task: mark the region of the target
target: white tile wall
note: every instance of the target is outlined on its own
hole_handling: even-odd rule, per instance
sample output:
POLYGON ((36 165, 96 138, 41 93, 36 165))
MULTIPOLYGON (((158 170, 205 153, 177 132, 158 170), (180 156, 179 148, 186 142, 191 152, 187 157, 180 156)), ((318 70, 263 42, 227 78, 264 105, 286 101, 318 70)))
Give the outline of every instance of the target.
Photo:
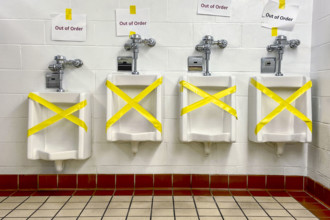
MULTIPOLYGON (((249 77, 260 74, 260 57, 269 56, 265 47, 274 40, 269 29, 261 28, 260 17, 266 0, 245 0, 233 1, 232 17, 222 17, 197 15, 197 0, 38 0, 0 0, 0 148, 3 152, 0 156, 0 173, 55 173, 53 162, 26 160, 27 94, 33 91, 54 91, 45 89, 45 74, 55 55, 60 54, 70 58, 81 58, 85 65, 79 69, 66 68, 64 79, 64 87, 70 91, 86 91, 92 93, 94 98, 92 132, 93 130, 93 155, 89 160, 67 162, 64 173, 204 173, 305 175, 307 171, 307 148, 300 144, 286 146, 284 156, 278 159, 275 154, 275 148, 267 145, 250 143, 247 137, 247 119, 248 89, 249 77), (150 8, 151 22, 150 33, 158 42, 154 48, 142 48, 139 57, 139 69, 141 73, 161 73, 164 77, 164 102, 165 108, 164 117, 164 141, 160 143, 141 143, 137 156, 132 155, 129 143, 108 143, 105 137, 106 105, 106 88, 104 84, 107 75, 116 71, 116 57, 131 54, 124 51, 123 44, 127 41, 127 37, 115 37, 115 8, 127 8, 133 4, 140 8, 150 8), (216 39, 228 39, 228 47, 223 50, 215 48, 212 52, 210 66, 214 75, 235 75, 237 83, 238 132, 236 144, 213 144, 209 157, 205 157, 202 143, 181 143, 179 139, 179 80, 187 71, 187 56, 200 55, 194 48, 206 34, 211 34, 216 39), (73 13, 87 13, 87 42, 73 42, 51 41, 50 28, 50 14, 63 13, 67 7, 72 7, 73 13)), ((301 13, 294 31, 285 33, 290 38, 299 38, 303 44, 295 51, 287 51, 284 56, 283 70, 289 74, 309 75, 311 54, 312 14, 313 1, 301 1, 301 13)), ((326 0, 322 0, 321 15, 317 15, 321 25, 327 25, 329 20, 324 11, 326 7, 330 7, 326 0)), ((319 37, 321 43, 314 45, 325 45, 324 48, 315 48, 313 52, 328 54, 328 37, 319 37)), ((327 59, 318 56, 314 59, 316 68, 327 69, 329 65, 327 59)), ((310 173, 319 173, 324 177, 327 170, 312 162, 310 173)), ((314 82, 320 85, 317 94, 327 95, 329 90, 326 82, 314 82)), ((328 151, 327 143, 316 138, 314 145, 322 142, 322 151, 328 151)), ((314 79, 321 75, 327 77, 325 72, 315 72, 314 79)), ((320 105, 326 107, 329 101, 321 99, 320 105)), ((318 121, 317 125, 327 126, 328 121, 318 121)), ((313 28, 326 35, 326 30, 313 28)), ((327 161, 326 156, 322 155, 321 161, 327 161)), ((313 154, 318 148, 314 147, 313 154)))
POLYGON ((55 1, 49 0, 28 0, 30 1, 22 0, 1 0, 0 17, 2 19, 50 19, 50 13, 65 13, 65 8, 71 7, 70 1, 66 0, 59 0, 55 1))
POLYGON ((1 50, 0 59, 0 68, 3 69, 20 69, 21 67, 21 53, 20 46, 12 45, 0 45, 0 52, 1 50))
POLYGON ((44 37, 45 34, 44 21, 30 20, 1 20, 0 23, 0 28, 2 32, 1 36, 0 37, 0 43, 3 44, 44 44, 45 36, 44 37))
POLYGON ((330 2, 326 0, 315 0, 313 7, 312 44, 311 75, 313 82, 313 115, 314 122, 313 125, 313 142, 309 145, 308 156, 308 175, 315 180, 328 187, 330 187, 330 139, 329 141, 330 133, 330 119, 329 115, 330 101, 329 79, 330 65, 329 66, 330 36, 329 28, 330 22, 330 2))

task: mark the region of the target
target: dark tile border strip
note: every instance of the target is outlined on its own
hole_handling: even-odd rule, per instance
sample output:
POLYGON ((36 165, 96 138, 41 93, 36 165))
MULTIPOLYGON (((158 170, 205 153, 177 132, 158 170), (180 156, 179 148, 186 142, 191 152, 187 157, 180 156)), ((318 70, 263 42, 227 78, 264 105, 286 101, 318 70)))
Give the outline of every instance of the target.
MULTIPOLYGON (((298 195, 303 191, 307 193, 324 204, 330 207, 330 190, 326 187, 308 177, 300 176, 268 175, 232 175, 200 174, 64 174, 14 175, 0 175, 0 188, 1 194, 7 196, 17 191, 54 190, 93 190, 113 190, 118 189, 131 191, 135 189, 154 190, 160 190, 161 195, 161 190, 186 189, 205 190, 212 189, 225 190, 232 189, 244 191, 251 190, 256 196, 259 191, 266 191, 274 196, 287 196, 287 191, 298 191, 298 195)), ((20 194, 26 194, 21 191, 20 194)))

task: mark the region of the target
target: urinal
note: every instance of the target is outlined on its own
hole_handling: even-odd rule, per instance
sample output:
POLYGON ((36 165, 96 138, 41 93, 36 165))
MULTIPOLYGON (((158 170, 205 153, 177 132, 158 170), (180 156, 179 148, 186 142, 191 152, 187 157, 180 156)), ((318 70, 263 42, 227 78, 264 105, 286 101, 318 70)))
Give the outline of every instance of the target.
MULTIPOLYGON (((182 109, 204 99, 204 98, 185 88, 181 88, 181 102, 180 133, 180 139, 184 142, 199 142, 204 143, 204 151, 207 156, 210 152, 210 147, 213 142, 235 142, 236 138, 236 117, 230 114, 223 109, 211 102, 208 103, 196 109, 185 114, 182 114, 182 109)), ((185 75, 182 80, 197 87, 211 95, 213 95, 227 89, 235 86, 235 78, 232 76, 197 76, 185 75)), ((236 109, 235 93, 233 92, 232 94, 226 95, 222 98, 220 100, 235 109, 236 109)))
POLYGON ((138 146, 139 142, 152 141, 162 141, 162 116, 163 112, 162 107, 162 79, 161 75, 133 75, 129 74, 125 75, 121 74, 109 74, 107 80, 107 84, 110 83, 132 99, 135 104, 128 104, 128 100, 123 99, 116 91, 107 88, 107 141, 115 141, 130 142, 132 145, 132 152, 135 154, 138 150, 138 146), (158 130, 153 123, 153 120, 149 119, 139 112, 141 108, 150 114, 159 124, 158 130), (152 84, 158 82, 158 84, 150 91, 144 94, 142 99, 138 102, 135 97, 141 96, 141 92, 147 88, 152 84), (129 107, 123 112, 125 106, 129 107), (135 103, 140 106, 136 108, 135 103))
MULTIPOLYGON (((81 109, 69 115, 74 116, 74 119, 70 118, 72 121, 62 117, 54 123, 51 122, 48 126, 33 134, 28 136, 28 159, 35 160, 41 159, 46 160, 55 161, 55 167, 58 172, 62 171, 64 167, 64 161, 72 159, 79 160, 86 159, 91 156, 91 112, 90 95, 86 93, 62 92, 51 92, 41 93, 36 92, 30 93, 29 97, 33 96, 39 98, 43 99, 61 109, 60 111, 67 109, 73 106, 77 106, 77 103, 84 103, 86 106, 80 106, 81 109), (79 126, 73 123, 76 119, 80 119, 80 122, 84 122, 84 125, 79 126)), ((56 115, 60 115, 64 113, 58 112, 56 113, 49 108, 37 101, 30 98, 29 101, 28 127, 30 132, 32 128, 37 128, 34 126, 42 126, 44 122, 56 115)))
POLYGON ((282 155, 284 144, 288 142, 299 142, 303 143, 307 142, 311 142, 312 138, 311 127, 311 122, 307 123, 296 116, 295 114, 303 115, 307 120, 312 118, 311 94, 311 90, 307 88, 301 92, 302 95, 291 103, 291 112, 285 107, 278 115, 271 119, 269 118, 281 104, 273 99, 273 95, 269 94, 264 87, 266 87, 287 102, 290 96, 292 99, 294 93, 301 88, 309 83, 311 84, 310 79, 305 76, 258 76, 251 78, 251 82, 249 86, 249 140, 257 143, 268 142, 274 143, 277 147, 277 156, 282 155), (260 122, 266 118, 263 128, 260 122), (256 87, 256 82, 261 85, 258 90, 256 87))

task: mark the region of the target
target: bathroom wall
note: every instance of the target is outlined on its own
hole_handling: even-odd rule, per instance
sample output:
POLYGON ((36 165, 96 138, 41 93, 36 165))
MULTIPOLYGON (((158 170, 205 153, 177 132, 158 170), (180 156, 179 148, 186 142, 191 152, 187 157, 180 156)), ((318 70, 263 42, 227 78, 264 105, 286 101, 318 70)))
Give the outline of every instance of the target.
MULTIPOLYGON (((248 101, 248 89, 249 77, 260 74, 260 57, 273 55, 266 52, 266 46, 274 41, 270 30, 261 28, 260 17, 266 0, 232 0, 233 9, 231 18, 200 15, 196 14, 197 0, 59 0, 0 0, 0 7, 0 158, 0 173, 55 173, 53 162, 41 161, 32 161, 27 159, 26 145, 27 117, 28 113, 27 94, 33 91, 54 91, 45 88, 45 74, 55 55, 64 55, 68 58, 81 58, 85 65, 79 69, 67 69, 64 76, 64 87, 69 91, 88 91, 94 95, 92 133, 93 131, 93 157, 84 161, 68 161, 64 173, 190 173, 307 175, 307 145, 299 144, 288 144, 282 157, 278 158, 274 147, 249 142, 247 137, 248 101), (105 133, 106 111, 106 88, 104 84, 107 75, 116 72, 116 56, 131 55, 123 50, 123 46, 128 37, 115 37, 115 8, 127 8, 133 4, 140 8, 151 8, 151 34, 157 41, 157 45, 150 49, 141 49, 138 64, 141 74, 150 73, 162 73, 164 77, 165 95, 164 140, 161 144, 149 143, 142 143, 136 156, 131 153, 129 143, 110 143, 106 141, 105 133), (233 75, 237 77, 237 97, 238 123, 237 142, 232 144, 218 144, 212 147, 211 153, 208 157, 204 156, 202 145, 198 143, 184 144, 179 141, 179 95, 178 82, 181 76, 187 72, 186 62, 189 55, 201 55, 193 49, 207 33, 218 39, 227 39, 230 45, 224 50, 213 48, 210 67, 214 75, 233 75), (64 13, 65 8, 72 8, 73 13, 87 13, 88 29, 87 42, 63 42, 51 41, 50 30, 50 13, 64 13)), ((284 55, 283 70, 285 74, 310 75, 312 14, 313 0, 300 1, 301 5, 298 21, 293 32, 278 32, 289 37, 301 39, 301 46, 296 50, 287 50, 284 55)), ((320 57, 317 61, 320 67, 319 77, 326 75, 329 63, 320 57)), ((318 51, 325 53, 328 46, 325 40, 318 51)), ((313 151, 327 151, 314 142, 313 151)), ((319 96, 324 96, 328 87, 319 85, 323 90, 318 92, 319 96)), ((326 127, 326 118, 322 118, 322 123, 315 123, 321 128, 326 127)), ((326 26, 328 19, 323 18, 319 21, 326 26)), ((322 103, 327 104, 326 97, 322 103)))
POLYGON ((313 139, 313 143, 309 145, 308 156, 308 176, 329 188, 330 186, 330 117, 329 111, 330 105, 330 90, 329 86, 330 78, 330 67, 329 63, 330 51, 330 32, 329 28, 330 22, 330 2, 326 0, 317 0, 319 1, 314 1, 312 33, 312 50, 311 73, 311 77, 313 81, 313 119, 314 123, 313 126, 314 132, 313 139))

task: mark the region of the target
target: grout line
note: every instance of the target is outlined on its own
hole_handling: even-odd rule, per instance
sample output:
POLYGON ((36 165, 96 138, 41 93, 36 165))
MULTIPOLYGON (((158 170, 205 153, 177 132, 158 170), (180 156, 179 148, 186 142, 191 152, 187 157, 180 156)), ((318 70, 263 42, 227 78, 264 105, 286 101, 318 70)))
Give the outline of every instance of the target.
POLYGON ((46 203, 49 198, 49 195, 46 200, 32 213, 27 219, 30 219, 34 213, 35 214, 39 209, 40 211, 41 206, 42 206, 46 203))
POLYGON ((248 179, 249 179, 247 174, 246 177, 246 188, 248 191, 248 179))
POLYGON ((18 191, 20 189, 19 184, 19 176, 21 175, 17 175, 17 179, 16 182, 17 180, 17 185, 16 190, 18 191))
MULTIPOLYGON (((31 197, 29 195, 28 198, 27 198, 18 205, 3 217, 4 220, 8 215, 14 211, 22 204, 28 199, 31 197)), ((9 197, 8 196, 8 198, 9 198, 9 197)), ((12 196, 12 198, 13 198, 13 197, 12 196)))
POLYGON ((172 198, 173 208, 173 212, 174 220, 176 220, 175 209, 175 205, 173 192, 172 190, 172 198))
POLYGON ((194 201, 195 208, 197 215, 198 219, 200 220, 200 219, 197 207, 194 197, 194 195, 192 195, 193 203, 194 201))
POLYGON ((152 217, 153 205, 154 196, 152 195, 151 207, 150 220, 152 220, 152 217))
MULTIPOLYGON (((272 198, 274 199, 278 202, 281 207, 286 211, 295 219, 297 218, 291 214, 281 203, 282 202, 279 202, 276 198, 272 198)), ((294 198, 291 196, 290 194, 290 198, 294 198)))
POLYGON ((73 196, 73 193, 70 197, 62 206, 51 219, 53 220, 57 215, 63 208, 73 196))
POLYGON ((0 202, 1 203, 2 203, 10 197, 11 196, 6 196, 6 198, 0 202))
POLYGON ((75 186, 77 190, 78 188, 78 174, 74 174, 76 175, 76 183, 75 186))
POLYGON ((219 206, 218 205, 215 198, 214 197, 212 192, 211 190, 211 195, 213 199, 213 201, 214 201, 217 208, 220 214, 222 219, 224 219, 224 216, 223 216, 219 206))
POLYGON ((115 190, 114 191, 107 205, 103 214, 101 218, 101 220, 103 220, 104 217, 106 212, 107 211, 112 200, 114 196, 115 190))
MULTIPOLYGON (((117 174, 113 174, 115 175, 115 180, 114 193, 115 193, 115 192, 117 189, 117 174)), ((112 194, 114 195, 116 195, 114 194, 112 194)))
MULTIPOLYGON (((77 217, 77 220, 81 215, 82 213, 85 209, 93 197, 94 196, 90 196, 89 200, 87 202, 84 207, 81 211, 77 217)), ((95 193, 95 192, 94 191, 94 193, 95 193)))
POLYGON ((260 204, 255 198, 253 195, 252 197, 262 209, 267 215, 271 220, 272 218, 267 212, 260 204))
POLYGON ((249 219, 246 215, 245 213, 235 198, 236 197, 232 195, 233 198, 238 206, 242 212, 246 219, 249 219))
POLYGON ((128 208, 127 214, 125 220, 129 219, 128 218, 129 212, 134 198, 134 194, 133 194, 128 208))

